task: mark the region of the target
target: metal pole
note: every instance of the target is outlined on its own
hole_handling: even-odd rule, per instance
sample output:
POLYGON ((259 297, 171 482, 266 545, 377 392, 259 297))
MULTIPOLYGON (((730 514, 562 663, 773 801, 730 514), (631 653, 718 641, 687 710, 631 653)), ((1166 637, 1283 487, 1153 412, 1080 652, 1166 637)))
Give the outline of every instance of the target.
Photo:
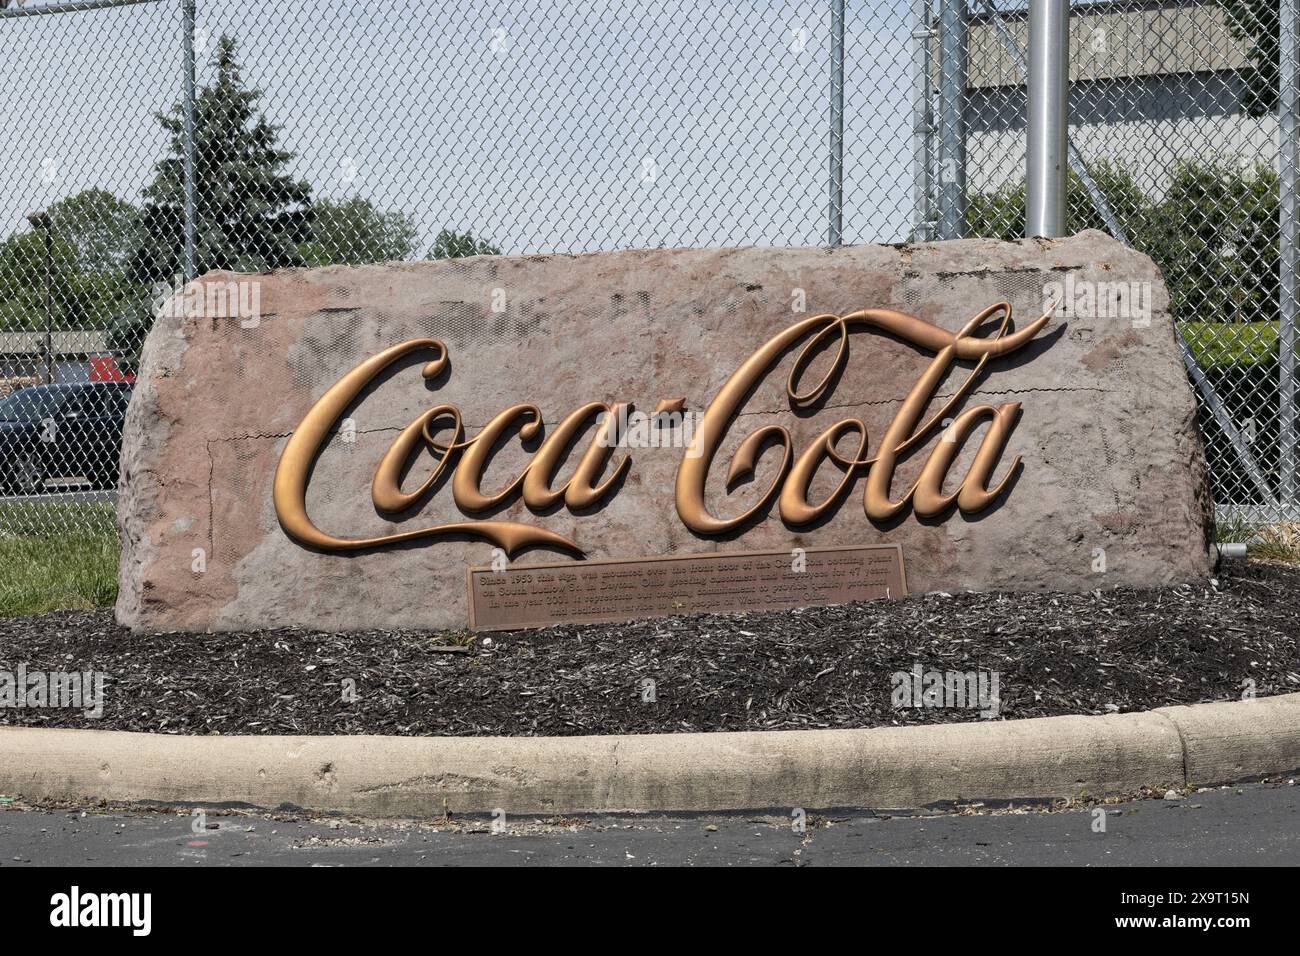
POLYGON ((1058 237, 1064 234, 1066 226, 1066 172, 1068 109, 1068 56, 1069 0, 1029 0, 1027 189, 1026 194, 1026 236, 1058 237))
POLYGON ((940 0, 939 25, 939 72, 940 96, 939 115, 940 147, 939 168, 939 239, 958 239, 964 234, 966 205, 966 168, 965 145, 966 134, 967 38, 968 17, 966 0, 940 0))
MULTIPOLYGON (((1113 237, 1125 245, 1131 245, 1124 228, 1110 207, 1108 202, 1090 173, 1081 155, 1067 135, 1067 156, 1069 168, 1079 179, 1088 193, 1094 208, 1113 237)), ((1019 76, 1027 83, 1028 69, 1024 54, 990 0, 981 0, 981 4, 986 12, 989 22, 993 24, 1004 48, 1016 67, 1019 76)))
POLYGON ((828 243, 831 247, 842 244, 844 95, 845 49, 845 0, 833 0, 832 17, 831 110, 830 195, 828 243))
POLYGON ((913 0, 913 64, 914 74, 913 97, 913 166, 914 178, 913 201, 913 239, 918 242, 930 240, 932 225, 931 176, 932 172, 931 137, 932 114, 930 69, 931 65, 931 43, 935 33, 931 23, 930 0, 913 0))
POLYGON ((47 214, 44 227, 45 239, 45 350, 46 384, 53 383, 52 316, 52 223, 47 214))
POLYGON ((1298 39, 1297 0, 1279 0, 1279 90, 1278 113, 1280 149, 1279 164, 1279 249, 1280 271, 1279 304, 1279 441, 1279 498, 1287 505, 1296 503, 1296 448, 1297 442, 1295 362, 1297 295, 1297 251, 1298 247, 1297 166, 1300 161, 1300 142, 1297 138, 1297 112, 1300 108, 1300 43, 1298 39))
POLYGON ((33 229, 41 229, 44 233, 44 264, 45 268, 44 297, 44 340, 42 349, 46 384, 53 382, 52 323, 53 302, 52 295, 52 218, 46 210, 36 210, 27 214, 26 218, 33 229))
POLYGON ((182 0, 183 96, 184 126, 184 232, 183 277, 186 284, 195 278, 195 70, 194 39, 196 20, 196 0, 182 0))

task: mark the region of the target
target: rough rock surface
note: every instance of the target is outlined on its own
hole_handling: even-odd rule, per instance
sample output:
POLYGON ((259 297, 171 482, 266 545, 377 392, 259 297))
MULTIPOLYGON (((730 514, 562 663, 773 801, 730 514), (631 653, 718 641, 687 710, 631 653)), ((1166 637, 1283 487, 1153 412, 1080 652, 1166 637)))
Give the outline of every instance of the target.
MULTIPOLYGON (((126 427, 118 511, 123 548, 117 618, 135 629, 225 630, 294 625, 325 629, 459 627, 466 623, 466 567, 490 565, 493 547, 483 540, 439 539, 351 554, 326 554, 299 546, 280 529, 272 500, 272 479, 286 439, 323 392, 362 360, 409 338, 433 337, 450 348, 451 372, 428 385, 419 375, 426 355, 399 364, 345 414, 351 430, 337 431, 315 464, 306 504, 318 528, 344 537, 370 536, 474 517, 525 522, 566 535, 592 559, 892 542, 903 546, 909 590, 1081 590, 1192 581, 1208 574, 1209 501, 1193 399, 1178 356, 1164 285, 1151 261, 1096 231, 1064 240, 1005 243, 988 240, 828 249, 665 250, 517 257, 284 271, 256 277, 211 273, 200 284, 243 280, 260 282, 259 318, 161 315, 150 335, 126 427), (592 509, 532 514, 517 497, 494 514, 467 516, 457 510, 445 480, 410 514, 391 522, 372 505, 369 481, 397 432, 434 404, 459 405, 469 437, 508 405, 529 401, 541 407, 548 430, 586 401, 629 402, 649 413, 662 398, 684 398, 686 409, 701 413, 734 369, 773 334, 807 315, 872 307, 896 309, 955 332, 987 305, 1006 299, 1020 328, 1042 313, 1046 286, 1070 281, 1148 283, 1150 321, 1075 312, 1052 319, 1028 347, 990 363, 959 407, 1020 401, 1021 413, 993 479, 999 480, 1017 454, 1023 465, 1004 496, 985 512, 874 523, 862 511, 862 475, 830 519, 809 527, 787 527, 774 507, 741 534, 703 537, 685 527, 674 508, 674 480, 682 448, 631 448, 631 471, 616 492, 592 509)), ((765 451, 753 480, 726 491, 726 466, 743 437, 769 421, 789 427, 796 454, 830 423, 853 416, 867 422, 872 455, 898 406, 933 355, 875 331, 853 333, 847 363, 829 399, 810 414, 791 413, 784 386, 796 352, 789 353, 750 395, 713 463, 708 488, 715 514, 738 515, 766 488, 779 464, 779 449, 765 451)), ((483 487, 494 492, 518 474, 534 450, 511 437, 489 463, 483 487)), ((895 497, 906 491, 940 438, 937 433, 902 460, 893 482, 895 497)), ((952 492, 979 444, 979 432, 964 445, 945 488, 952 492)), ((840 471, 826 462, 808 498, 817 501, 840 479, 840 471)), ((930 410, 954 391, 974 363, 954 367, 930 410)), ((830 363, 834 348, 816 356, 802 381, 815 382, 830 363)), ((431 460, 421 452, 403 485, 409 490, 426 474, 431 460)), ((516 562, 568 560, 568 555, 532 549, 516 562)), ((573 471, 584 437, 556 483, 573 471)), ((849 435, 839 450, 851 456, 857 440, 849 435)))

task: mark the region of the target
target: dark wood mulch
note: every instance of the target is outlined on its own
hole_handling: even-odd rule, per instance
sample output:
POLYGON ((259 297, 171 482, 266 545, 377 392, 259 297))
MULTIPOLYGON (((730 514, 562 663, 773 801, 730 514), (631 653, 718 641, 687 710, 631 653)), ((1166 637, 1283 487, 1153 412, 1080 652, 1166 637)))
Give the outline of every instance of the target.
POLYGON ((1194 587, 1101 591, 1080 595, 953 594, 789 612, 701 617, 478 636, 466 652, 436 652, 449 638, 420 632, 320 633, 293 629, 250 633, 134 636, 115 625, 109 610, 61 612, 0 621, 0 670, 101 670, 108 674, 103 718, 86 720, 78 710, 0 708, 0 723, 191 734, 555 735, 877 726, 981 719, 974 709, 895 709, 891 704, 891 673, 913 669, 998 671, 1002 717, 1010 719, 1065 714, 1095 714, 1241 697, 1246 679, 1260 696, 1300 690, 1300 569, 1252 562, 1226 566, 1218 580, 1194 587), (347 703, 341 690, 344 680, 354 680, 357 700, 347 703), (655 681, 654 702, 642 700, 646 678, 655 681))

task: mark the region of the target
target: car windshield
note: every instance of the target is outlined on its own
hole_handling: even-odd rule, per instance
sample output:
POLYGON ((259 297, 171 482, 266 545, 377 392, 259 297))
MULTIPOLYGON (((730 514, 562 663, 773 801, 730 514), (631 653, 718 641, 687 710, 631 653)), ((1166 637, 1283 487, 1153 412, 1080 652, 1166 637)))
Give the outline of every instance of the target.
POLYGON ((16 391, 0 402, 0 421, 19 422, 39 421, 56 413, 72 393, 67 388, 27 387, 16 391))

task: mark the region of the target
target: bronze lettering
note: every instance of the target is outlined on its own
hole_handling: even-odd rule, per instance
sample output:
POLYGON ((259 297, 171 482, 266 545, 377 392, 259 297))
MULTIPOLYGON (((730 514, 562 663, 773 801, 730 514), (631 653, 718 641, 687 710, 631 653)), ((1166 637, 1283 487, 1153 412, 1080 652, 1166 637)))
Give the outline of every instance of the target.
POLYGON ((626 405, 611 406, 601 402, 592 402, 580 407, 564 419, 553 433, 549 435, 526 470, 523 486, 524 502, 532 510, 543 510, 562 501, 571 509, 587 507, 599 501, 630 464, 630 457, 624 456, 609 479, 598 485, 593 484, 599 477, 612 451, 621 409, 627 409, 626 405), (549 486, 561 466, 563 453, 586 426, 590 419, 597 415, 603 415, 604 419, 570 479, 557 490, 549 486))
POLYGON ((381 461, 372 483, 372 501, 381 512, 392 513, 401 512, 412 506, 425 495, 442 473, 459 441, 462 431, 462 424, 459 409, 453 405, 440 405, 422 414, 401 432, 381 461), (399 483, 400 474, 420 441, 441 453, 437 465, 416 491, 409 493, 402 492, 399 483), (445 449, 435 443, 429 428, 436 420, 447 415, 453 416, 453 444, 445 449))
POLYGON ((509 501, 522 486, 526 477, 527 469, 495 495, 483 494, 481 487, 484 470, 494 445, 516 421, 523 421, 518 433, 522 441, 530 441, 538 436, 542 428, 542 417, 540 409, 536 405, 521 403, 509 407, 493 418, 467 447, 453 475, 453 497, 456 504, 464 513, 475 513, 490 510, 509 501))
MULTIPOLYGON (((919 517, 935 517, 954 505, 965 514, 985 509, 1006 489, 1021 460, 1017 457, 994 488, 988 485, 1018 419, 1020 403, 976 406, 957 414, 929 454, 914 485, 895 499, 891 487, 900 456, 924 441, 970 391, 990 358, 1007 355, 1025 346, 1048 322, 1050 311, 1010 335, 1011 305, 1002 301, 982 311, 955 333, 892 309, 870 309, 809 317, 777 333, 744 361, 706 407, 676 474, 675 503, 683 524, 700 535, 734 531, 776 501, 782 520, 793 527, 816 522, 836 509, 856 477, 867 472, 862 505, 868 519, 887 522, 910 506, 919 517), (753 474, 759 456, 770 443, 780 446, 780 463, 772 480, 748 509, 734 517, 720 517, 707 510, 705 488, 710 468, 745 397, 792 348, 804 342, 786 381, 787 399, 797 409, 822 400, 848 357, 848 333, 855 327, 876 328, 935 355, 889 423, 872 457, 866 423, 853 417, 830 424, 797 458, 789 430, 778 424, 761 425, 742 440, 727 466, 727 486, 753 474), (834 335, 840 340, 831 366, 815 385, 801 392, 796 384, 817 350, 834 335), (956 490, 945 494, 945 480, 964 443, 984 424, 988 425, 968 470, 956 490), (960 359, 976 363, 953 395, 928 420, 920 421, 952 367, 960 359), (830 494, 815 504, 806 500, 817 471, 828 459, 845 473, 830 494), (836 447, 850 433, 859 438, 853 457, 844 457, 836 447), (990 338, 976 336, 978 328, 1000 313, 1000 322, 990 338)), ((612 493, 632 462, 627 454, 608 468, 631 404, 592 401, 572 410, 545 438, 527 465, 495 494, 483 491, 484 474, 495 447, 517 428, 521 442, 543 437, 543 410, 531 403, 514 404, 497 414, 474 437, 465 439, 462 412, 453 404, 440 404, 420 414, 397 435, 377 466, 370 491, 376 510, 393 516, 414 508, 450 469, 452 498, 462 513, 477 514, 503 507, 517 496, 535 513, 563 504, 573 512, 593 506, 612 493), (412 491, 402 491, 400 479, 422 447, 435 459, 430 470, 412 491), (552 487, 567 455, 594 421, 597 426, 571 477, 559 487, 552 487)), ((307 514, 305 499, 310 472, 335 424, 370 382, 399 360, 422 350, 437 354, 420 372, 430 380, 448 368, 447 349, 438 340, 413 338, 358 364, 316 402, 287 442, 276 471, 273 494, 276 513, 286 533, 304 545, 330 551, 352 551, 419 539, 464 535, 486 539, 512 554, 527 546, 543 546, 581 553, 574 541, 521 522, 470 520, 370 538, 340 538, 319 530, 307 514)), ((662 399, 656 411, 682 410, 684 399, 662 399)))
MULTIPOLYGON (((825 442, 826 431, 819 440, 826 454, 806 454, 794 489, 783 500, 782 516, 797 524, 815 520, 836 504, 836 494, 812 508, 804 500, 815 466, 828 456, 850 470, 869 469, 863 507, 868 517, 880 521, 891 519, 907 507, 916 487, 892 502, 888 494, 899 455, 921 442, 970 389, 990 357, 1007 355, 1026 345, 1049 320, 1050 311, 1014 334, 1006 335, 1012 312, 1009 303, 1002 302, 983 310, 955 334, 911 316, 891 310, 867 309, 840 316, 825 314, 813 316, 785 329, 755 351, 725 383, 705 412, 694 437, 702 453, 682 459, 676 479, 676 506, 683 523, 700 534, 720 534, 736 529, 767 505, 780 487, 791 464, 790 436, 784 426, 765 425, 743 439, 728 468, 728 482, 752 474, 756 450, 771 439, 783 446, 783 460, 767 490, 752 507, 734 518, 720 518, 710 513, 705 502, 705 485, 712 461, 744 397, 778 360, 803 338, 813 334, 797 358, 787 381, 787 395, 793 406, 807 405, 819 400, 846 359, 848 329, 860 325, 885 330, 915 346, 934 350, 937 355, 904 400, 881 440, 881 450, 875 458, 869 458, 844 461, 825 442), (830 368, 815 387, 799 393, 794 384, 815 350, 832 332, 840 335, 839 347, 830 368), (956 359, 976 360, 977 365, 952 397, 923 425, 916 424, 956 359), (1002 312, 1002 321, 992 339, 973 338, 973 333, 997 312, 1002 312)), ((973 491, 957 504, 964 511, 976 510, 974 504, 993 500, 973 491)), ((998 449, 992 448, 983 461, 990 472, 998 449)), ((865 426, 860 427, 864 446, 867 442, 865 426)))
POLYGON ((432 339, 415 339, 396 345, 361 363, 327 391, 315 404, 288 440, 277 467, 273 485, 273 500, 277 516, 286 533, 301 544, 327 551, 356 551, 420 539, 463 535, 482 538, 502 548, 511 555, 528 546, 545 546, 582 553, 574 542, 556 533, 517 522, 472 521, 441 525, 370 538, 340 538, 318 530, 308 515, 305 501, 309 472, 327 440, 330 430, 367 384, 395 362, 418 351, 434 350, 439 356, 424 366, 421 375, 430 380, 442 372, 447 362, 447 350, 442 343, 432 339))

